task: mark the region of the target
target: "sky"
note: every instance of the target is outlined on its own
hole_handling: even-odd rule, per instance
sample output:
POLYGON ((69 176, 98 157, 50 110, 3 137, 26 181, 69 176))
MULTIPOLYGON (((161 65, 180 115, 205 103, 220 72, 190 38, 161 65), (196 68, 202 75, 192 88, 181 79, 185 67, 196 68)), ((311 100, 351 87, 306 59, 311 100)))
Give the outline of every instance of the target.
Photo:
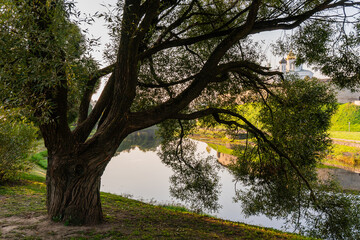
MULTIPOLYGON (((100 39, 101 43, 101 47, 96 50, 98 51, 93 52, 93 56, 100 61, 102 60, 102 55, 101 50, 108 41, 109 43, 108 31, 104 22, 103 19, 96 19, 96 22, 91 25, 82 26, 89 29, 89 31, 92 35, 87 36, 95 38, 101 37, 100 39)), ((98 11, 100 12, 107 11, 106 7, 100 5, 109 5, 107 4, 115 5, 118 0, 77 0, 76 3, 78 9, 84 14, 93 14, 98 11)), ((270 56, 271 54, 269 44, 271 43, 275 43, 276 39, 282 36, 283 31, 279 31, 275 32, 270 32, 259 34, 255 34, 257 38, 267 40, 264 46, 264 50, 266 50, 270 62, 273 67, 277 66, 280 59, 279 57, 270 56)))
MULTIPOLYGON (((82 25, 82 28, 87 28, 88 32, 87 37, 92 38, 96 38, 94 39, 100 38, 100 46, 94 49, 92 55, 101 65, 101 67, 106 67, 107 63, 103 61, 103 49, 105 46, 105 44, 110 42, 110 39, 108 35, 108 30, 104 20, 99 18, 94 20, 96 21, 90 25, 82 25)), ((76 0, 76 6, 78 10, 80 10, 82 14, 93 15, 97 12, 106 12, 107 8, 101 5, 110 5, 108 4, 115 5, 118 0, 76 0)), ((103 80, 98 90, 92 97, 93 100, 97 100, 100 96, 105 84, 103 80)))
MULTIPOLYGON (((101 46, 95 50, 98 51, 93 52, 93 56, 103 64, 106 64, 101 60, 103 59, 102 54, 102 50, 106 43, 110 41, 108 34, 108 30, 103 19, 96 18, 94 24, 90 25, 86 24, 87 25, 82 25, 82 28, 88 28, 90 35, 87 36, 90 38, 100 38, 100 42, 101 46)), ((110 5, 108 4, 115 5, 117 0, 76 0, 76 5, 78 9, 83 14, 89 15, 89 14, 93 15, 97 12, 106 12, 107 8, 101 5, 110 5)))
MULTIPOLYGON (((100 47, 93 49, 96 50, 92 52, 93 57, 100 62, 103 68, 107 65, 103 60, 103 56, 102 51, 106 43, 110 41, 108 34, 108 30, 103 19, 95 19, 95 22, 91 25, 81 26, 89 30, 88 38, 100 38, 100 47)), ((281 57, 271 55, 271 49, 270 44, 275 43, 278 38, 284 36, 284 31, 273 31, 254 35, 254 40, 263 40, 263 49, 268 57, 267 61, 272 68, 278 68, 281 57)), ((76 5, 79 10, 84 14, 88 15, 89 14, 93 15, 97 12, 106 12, 107 8, 101 5, 115 5, 118 0, 76 0, 76 5)), ((322 77, 320 74, 315 72, 315 77, 322 77)), ((304 65, 304 68, 310 70, 312 69, 304 65)), ((99 97, 98 95, 93 96, 95 99, 99 97)))

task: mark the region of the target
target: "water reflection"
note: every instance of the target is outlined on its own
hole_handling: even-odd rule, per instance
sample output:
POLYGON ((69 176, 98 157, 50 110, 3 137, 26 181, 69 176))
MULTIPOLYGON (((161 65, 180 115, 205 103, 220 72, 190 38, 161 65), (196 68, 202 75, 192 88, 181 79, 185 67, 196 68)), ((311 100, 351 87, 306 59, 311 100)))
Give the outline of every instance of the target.
POLYGON ((341 187, 347 190, 353 190, 360 191, 360 174, 355 172, 347 171, 349 170, 334 168, 323 168, 317 170, 318 175, 319 179, 323 180, 327 180, 333 177, 338 181, 341 187))
POLYGON ((217 159, 219 163, 225 166, 231 164, 235 163, 235 162, 237 158, 238 157, 236 157, 232 155, 219 152, 217 152, 217 159))
MULTIPOLYGON (((224 166, 234 161, 235 157, 227 154, 219 153, 208 147, 206 143, 189 140, 189 151, 183 152, 184 156, 177 161, 174 152, 180 151, 177 144, 167 146, 167 151, 161 150, 160 142, 155 135, 155 129, 148 129, 143 133, 138 133, 126 140, 120 148, 121 154, 113 158, 106 169, 102 178, 102 191, 123 195, 131 195, 134 199, 161 204, 178 204, 196 208, 206 208, 205 212, 227 220, 244 222, 250 224, 290 231, 301 229, 296 224, 302 224, 306 221, 299 215, 310 214, 314 212, 306 212, 305 207, 309 205, 307 191, 303 192, 296 198, 292 198, 291 191, 296 192, 296 188, 289 188, 286 182, 279 178, 279 182, 272 184, 264 183, 246 186, 240 181, 224 166), (251 214, 257 213, 247 218, 243 212, 251 214), (234 198, 243 201, 234 203, 234 198), (210 212, 217 207, 217 213, 210 212), (196 172, 201 168, 207 171, 196 172), (266 202, 265 206, 256 204, 266 202), (210 170, 211 165, 216 171, 210 170), (203 160, 206 164, 201 166, 203 160), (195 143, 197 150, 193 148, 195 143), (194 157, 200 155, 200 159, 194 157), (216 188, 217 184, 222 188, 216 188), (218 160, 218 165, 214 159, 218 160), (216 186, 211 184, 216 182, 216 186)), ((347 199, 333 199, 330 204, 339 207, 344 205, 347 199)), ((354 209, 349 209, 342 215, 351 215, 356 209, 354 204, 354 209)), ((360 182, 351 178, 349 183, 360 182)), ((324 213, 328 214, 329 209, 323 209, 324 213)), ((354 177, 359 177, 358 173, 350 175, 354 177)), ((321 170, 328 172, 334 169, 321 170)), ((339 224, 344 223, 341 217, 339 224)), ((340 169, 334 172, 342 172, 340 169)), ((319 195, 320 201, 323 196, 319 195)), ((355 231, 359 230, 355 226, 355 231)), ((355 217, 352 221, 356 221, 355 217)))
POLYGON ((125 151, 129 151, 136 148, 137 147, 142 151, 146 152, 147 151, 156 151, 156 149, 160 144, 161 140, 156 135, 156 131, 157 127, 153 125, 153 127, 148 128, 134 133, 130 135, 122 142, 117 151, 119 155, 119 153, 125 151))
MULTIPOLYGON (((171 180, 174 176, 181 177, 181 171, 177 172, 162 162, 158 154, 160 150, 159 142, 152 145, 148 142, 144 140, 140 141, 136 141, 137 136, 128 138, 124 146, 120 146, 119 150, 125 150, 113 158, 106 169, 102 178, 101 191, 122 195, 132 196, 131 198, 148 202, 155 202, 158 204, 174 204, 185 205, 190 208, 199 203, 196 198, 190 199, 196 196, 195 191, 191 196, 191 193, 183 194, 183 199, 176 198, 171 193, 172 188, 174 193, 179 193, 177 187, 185 187, 178 181, 174 181, 180 185, 171 184, 171 180), (150 151, 143 152, 146 147, 150 151), (141 146, 139 142, 145 143, 141 146), (156 149, 155 145, 159 146, 156 149)), ((228 169, 215 161, 217 169, 218 183, 221 187, 218 192, 212 192, 217 194, 217 199, 214 203, 214 197, 209 199, 208 203, 215 204, 219 207, 215 213, 209 210, 205 210, 205 212, 223 219, 234 221, 244 222, 250 224, 281 229, 285 225, 285 220, 270 219, 261 214, 257 216, 245 217, 243 213, 241 204, 234 202, 235 192, 235 188, 246 188, 242 185, 234 182, 234 177, 229 173, 228 169)), ((196 144, 197 150, 193 152, 196 155, 200 154, 203 157, 209 157, 209 161, 212 159, 221 159, 229 157, 218 153, 214 150, 209 148, 206 143, 195 141, 191 141, 196 144)), ((155 138, 155 131, 154 130, 147 130, 147 139, 155 138)), ((205 198, 209 196, 203 192, 196 195, 205 198)))

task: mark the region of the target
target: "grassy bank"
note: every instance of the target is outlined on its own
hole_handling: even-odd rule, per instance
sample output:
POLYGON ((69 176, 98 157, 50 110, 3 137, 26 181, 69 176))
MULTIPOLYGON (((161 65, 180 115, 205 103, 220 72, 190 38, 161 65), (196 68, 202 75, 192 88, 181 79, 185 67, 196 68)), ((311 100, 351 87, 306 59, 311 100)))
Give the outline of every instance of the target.
POLYGON ((328 154, 324 160, 324 164, 330 165, 349 170, 356 171, 360 171, 360 148, 356 147, 349 146, 337 144, 333 144, 332 148, 330 149, 328 154))
POLYGON ((332 116, 331 123, 332 123, 331 130, 334 131, 344 131, 359 132, 360 130, 360 106, 358 106, 352 103, 346 103, 344 104, 339 104, 338 109, 334 115, 332 116))
POLYGON ((356 132, 340 131, 329 131, 329 134, 331 138, 342 139, 349 140, 360 141, 360 132, 356 132))
POLYGON ((49 221, 46 216, 45 200, 46 188, 44 183, 45 177, 44 169, 37 167, 29 174, 24 174, 21 181, 0 187, 0 224, 1 228, 0 239, 310 239, 300 236, 269 229, 221 220, 188 212, 183 208, 179 208, 155 206, 108 193, 101 194, 105 219, 105 223, 98 226, 80 227, 67 226, 49 221))

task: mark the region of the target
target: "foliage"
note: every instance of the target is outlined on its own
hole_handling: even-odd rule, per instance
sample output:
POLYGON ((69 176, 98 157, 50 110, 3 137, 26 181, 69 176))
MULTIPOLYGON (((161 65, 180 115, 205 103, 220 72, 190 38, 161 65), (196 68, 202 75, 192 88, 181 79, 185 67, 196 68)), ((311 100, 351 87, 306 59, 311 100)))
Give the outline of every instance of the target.
POLYGON ((312 81, 282 81, 284 74, 264 66, 266 59, 260 43, 253 38, 254 34, 278 30, 294 30, 295 34, 287 47, 292 46, 299 60, 314 64, 341 86, 354 87, 360 85, 359 70, 359 25, 354 21, 358 14, 347 15, 347 10, 357 10, 359 2, 350 0, 247 1, 187 0, 172 1, 154 0, 119 1, 108 14, 100 14, 108 21, 113 41, 105 55, 112 64, 100 70, 87 53, 89 42, 82 36, 78 23, 79 15, 72 1, 62 0, 18 1, 4 0, 0 8, 0 103, 8 107, 22 106, 24 111, 39 125, 48 152, 50 193, 53 186, 58 194, 49 194, 47 200, 50 217, 60 217, 61 222, 73 218, 81 222, 96 223, 102 221, 102 214, 99 193, 100 184, 92 184, 93 188, 83 186, 92 181, 100 183, 100 176, 123 140, 130 134, 157 124, 162 123, 163 148, 161 155, 165 163, 173 167, 176 174, 173 178, 173 193, 183 199, 186 193, 203 200, 198 206, 216 207, 217 180, 215 170, 211 169, 212 159, 198 160, 194 148, 184 139, 196 125, 195 119, 203 118, 206 126, 213 126, 220 123, 229 126, 229 133, 235 135, 245 130, 257 139, 255 146, 246 146, 241 159, 243 165, 237 170, 243 180, 260 184, 270 182, 279 183, 282 187, 267 185, 274 190, 279 190, 289 185, 289 193, 294 193, 298 182, 309 186, 314 177, 313 169, 328 143, 325 132, 329 124, 328 117, 333 111, 332 97, 324 94, 326 88, 312 81), (250 104, 254 102, 262 104, 259 125, 246 119, 246 110, 237 108, 239 104, 250 104), (101 77, 110 75, 103 92, 94 108, 88 113, 90 99, 101 77), (72 130, 68 125, 78 114, 78 123, 72 130), (88 195, 97 200, 88 202, 88 195), (253 161, 244 161, 253 155, 253 161))
POLYGON ((31 162, 32 162, 40 166, 41 168, 46 169, 47 169, 47 160, 48 154, 46 150, 45 151, 39 152, 35 154, 30 157, 31 162))
POLYGON ((36 139, 36 133, 37 129, 30 123, 26 119, 22 117, 19 111, 13 111, 6 110, 1 107, 0 110, 0 183, 8 180, 13 179, 18 176, 21 172, 29 170, 31 167, 31 161, 28 160, 27 156, 30 152, 34 146, 34 143, 36 139))
POLYGON ((350 124, 350 131, 353 132, 359 132, 360 130, 360 106, 358 106, 352 103, 347 103, 339 105, 338 110, 334 115, 332 118, 331 123, 332 121, 331 131, 349 131, 349 122, 350 124))
POLYGON ((331 143, 326 132, 330 125, 331 115, 336 111, 336 101, 334 95, 329 93, 328 87, 315 79, 311 80, 299 80, 293 79, 283 81, 282 88, 277 89, 277 97, 268 99, 267 104, 262 106, 260 117, 263 127, 267 133, 266 138, 258 135, 256 139, 256 145, 238 151, 239 161, 231 167, 235 176, 249 186, 248 190, 237 190, 237 200, 242 201, 245 213, 249 215, 263 213, 270 217, 279 217, 287 219, 288 223, 296 227, 298 231, 317 237, 335 239, 358 239, 360 226, 358 208, 360 204, 358 196, 344 195, 333 182, 329 182, 319 185, 316 176, 316 165, 321 162, 327 149, 331 143), (302 221, 307 222, 306 226, 302 225, 302 221))
POLYGON ((170 191, 171 195, 184 202, 194 211, 201 212, 205 209, 212 211, 216 211, 219 207, 218 201, 219 189, 219 180, 217 172, 219 170, 215 159, 210 156, 206 156, 196 152, 196 145, 188 139, 184 139, 191 131, 191 129, 196 125, 192 122, 183 123, 180 121, 177 123, 173 121, 168 121, 161 124, 159 131, 163 138, 159 155, 163 163, 171 167, 174 173, 170 178, 170 191))
POLYGON ((26 110, 25 113, 39 121, 49 121, 55 106, 56 101, 49 101, 49 94, 57 87, 67 82, 69 99, 68 116, 69 122, 73 122, 77 115, 77 109, 81 95, 85 90, 88 75, 97 68, 93 60, 84 54, 86 50, 86 42, 80 31, 79 27, 67 19, 74 9, 74 3, 65 1, 59 1, 55 3, 42 5, 38 2, 14 1, 6 0, 2 2, 0 24, 0 46, 0 67, 1 89, 0 98, 1 104, 8 107, 20 107, 26 110), (41 14, 42 18, 37 18, 37 14, 41 14))
POLYGON ((268 134, 264 137, 255 132, 255 147, 250 147, 238 153, 240 157, 239 169, 245 179, 261 178, 270 179, 274 178, 275 174, 296 174, 296 170, 293 165, 302 170, 313 169, 317 162, 319 162, 323 155, 325 150, 330 146, 330 141, 327 137, 326 131, 329 127, 330 123, 330 119, 336 108, 334 94, 328 94, 329 89, 323 84, 319 83, 316 79, 310 80, 303 80, 291 78, 282 82, 276 90, 276 97, 270 96, 266 104, 262 104, 258 120, 262 126, 262 130, 268 134))
MULTIPOLYGON (((318 21, 314 19, 306 22, 291 35, 278 41, 274 52, 282 56, 290 50, 293 50, 297 57, 297 64, 306 62, 317 68, 323 74, 330 77, 333 83, 342 88, 356 89, 360 83, 358 80, 360 75, 359 69, 360 63, 358 56, 359 46, 360 41, 359 28, 359 24, 352 24, 359 21, 358 10, 354 10, 354 14, 349 15, 346 21, 339 21, 338 19, 329 17, 331 13, 324 13, 324 17, 328 17, 327 21, 318 21)), ((345 15, 346 10, 344 10, 345 15)))

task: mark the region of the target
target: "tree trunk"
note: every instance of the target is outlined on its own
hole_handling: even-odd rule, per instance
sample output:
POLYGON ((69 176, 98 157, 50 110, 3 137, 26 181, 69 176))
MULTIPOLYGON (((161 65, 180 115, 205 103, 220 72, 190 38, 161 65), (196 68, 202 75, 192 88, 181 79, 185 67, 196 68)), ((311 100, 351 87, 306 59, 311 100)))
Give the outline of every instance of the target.
POLYGON ((98 224, 102 222, 103 218, 100 196, 100 179, 107 163, 106 159, 99 162, 103 164, 92 166, 88 163, 91 161, 83 161, 78 158, 70 158, 71 154, 66 154, 65 157, 53 156, 49 156, 47 175, 47 205, 48 213, 52 220, 57 221, 61 221, 68 225, 98 224))

